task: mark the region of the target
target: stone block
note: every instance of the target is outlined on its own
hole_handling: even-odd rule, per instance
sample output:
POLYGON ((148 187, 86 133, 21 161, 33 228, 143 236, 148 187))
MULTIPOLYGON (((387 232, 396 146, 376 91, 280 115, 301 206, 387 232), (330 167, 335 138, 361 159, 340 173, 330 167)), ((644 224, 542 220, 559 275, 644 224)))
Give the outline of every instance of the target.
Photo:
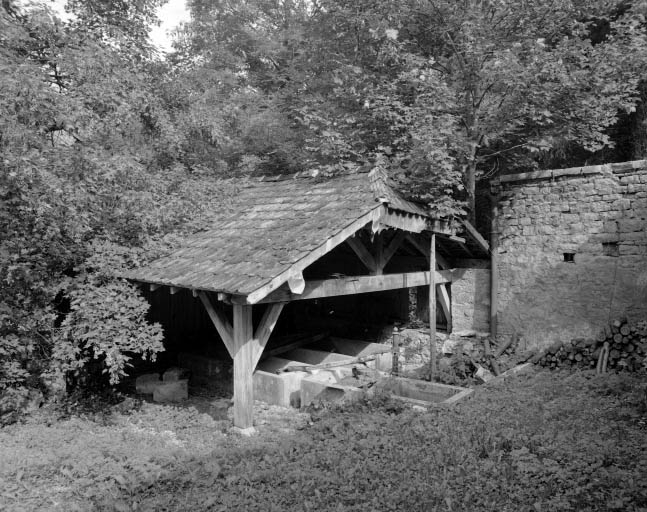
POLYGON ((145 374, 136 378, 135 386, 136 384, 136 392, 143 394, 153 394, 155 388, 157 384, 161 382, 159 374, 155 373, 145 374))
POLYGON ((613 203, 613 207, 619 210, 627 210, 631 208, 631 200, 629 199, 619 199, 613 203))
POLYGON ((163 381, 175 381, 185 379, 189 379, 190 375, 190 370, 185 368, 175 367, 171 367, 164 372, 163 377, 163 381))
POLYGON ((617 222, 618 230, 623 233, 643 231, 647 228, 647 221, 640 219, 619 219, 617 222))
POLYGON ((183 380, 171 381, 161 381, 155 385, 153 393, 153 399, 155 402, 166 403, 175 403, 184 401, 188 399, 188 380, 184 379, 183 380))

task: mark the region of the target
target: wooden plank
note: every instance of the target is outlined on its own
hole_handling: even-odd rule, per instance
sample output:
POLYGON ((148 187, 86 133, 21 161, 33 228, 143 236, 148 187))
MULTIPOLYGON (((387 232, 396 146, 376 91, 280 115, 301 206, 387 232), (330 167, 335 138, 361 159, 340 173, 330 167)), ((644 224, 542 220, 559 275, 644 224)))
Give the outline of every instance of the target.
POLYGON ((393 239, 389 244, 384 250, 381 258, 379 262, 382 270, 392 258, 407 236, 407 233, 404 231, 398 231, 393 239))
POLYGON ((379 223, 385 226, 402 230, 409 232, 419 233, 429 228, 428 218, 413 214, 398 213, 385 208, 384 212, 379 221, 379 223))
POLYGON ((198 295, 202 302, 209 316, 225 345, 231 357, 234 358, 233 328, 232 327, 223 311, 213 306, 207 294, 203 291, 199 291, 198 295))
POLYGON ((436 257, 435 259, 436 252, 435 241, 436 235, 432 232, 430 243, 430 259, 429 263, 430 265, 429 298, 429 319, 430 341, 430 380, 434 381, 436 373, 436 282, 435 277, 436 257))
POLYGON ((234 354, 233 358, 234 400, 234 426, 245 429, 253 426, 253 343, 252 306, 234 304, 233 309, 233 334, 234 354))
POLYGON ((444 314, 447 321, 447 333, 451 335, 452 329, 452 322, 451 303, 448 291, 445 284, 441 284, 436 287, 437 298, 442 308, 444 314))
POLYGON ((377 264, 375 260, 362 241, 356 236, 347 239, 346 242, 347 243, 370 272, 376 272, 377 268, 377 264))
POLYGON ((306 371, 321 369, 327 369, 354 364, 361 364, 375 360, 376 356, 369 356, 367 357, 356 357, 338 361, 331 361, 313 365, 305 365, 291 364, 287 367, 281 370, 283 372, 306 371))
POLYGON ((480 234, 472 224, 468 220, 463 220, 462 223, 468 233, 487 254, 490 248, 488 243, 480 234))
POLYGON ((275 326, 281 312, 284 306, 284 303, 273 303, 268 305, 254 335, 252 342, 252 350, 253 354, 252 365, 252 370, 255 369, 271 334, 275 326))
POLYGON ((295 271, 301 271, 345 241, 352 235, 368 224, 378 220, 386 209, 381 205, 377 205, 374 209, 352 222, 345 228, 333 236, 328 239, 321 245, 312 251, 288 269, 272 279, 270 282, 258 288, 247 296, 247 304, 253 304, 258 303, 269 294, 273 291, 277 289, 286 282, 290 275, 293 275, 295 271))
MULTIPOLYGON (((390 274, 371 276, 357 276, 334 279, 311 281, 306 281, 306 285, 302 294, 293 294, 286 287, 276 290, 257 303, 280 302, 287 302, 295 300, 301 300, 366 293, 430 285, 430 274, 427 270, 419 272, 390 274)), ((434 281, 438 284, 452 282, 452 272, 447 270, 434 272, 434 281)), ((241 303, 245 299, 241 298, 241 303)))

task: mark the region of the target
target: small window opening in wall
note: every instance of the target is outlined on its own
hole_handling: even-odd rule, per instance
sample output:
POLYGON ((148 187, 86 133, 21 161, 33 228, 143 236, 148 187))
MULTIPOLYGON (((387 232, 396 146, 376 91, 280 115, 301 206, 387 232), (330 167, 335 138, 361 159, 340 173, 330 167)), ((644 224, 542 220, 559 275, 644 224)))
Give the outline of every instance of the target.
POLYGON ((604 242, 603 244, 602 242, 603 251, 604 255, 609 256, 615 257, 619 256, 619 249, 618 242, 604 242))
POLYGON ((574 263, 575 262, 574 259, 575 253, 570 252, 567 252, 563 253, 564 262, 574 263))

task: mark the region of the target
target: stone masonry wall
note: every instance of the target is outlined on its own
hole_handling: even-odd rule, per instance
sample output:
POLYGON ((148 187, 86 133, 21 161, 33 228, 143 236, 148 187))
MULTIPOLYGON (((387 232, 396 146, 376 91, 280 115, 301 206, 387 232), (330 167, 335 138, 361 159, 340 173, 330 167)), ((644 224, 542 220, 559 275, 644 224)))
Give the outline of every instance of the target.
POLYGON ((647 160, 616 164, 503 176, 495 184, 493 190, 498 196, 498 213, 496 230, 499 234, 498 255, 499 262, 498 327, 499 334, 522 333, 530 345, 544 345, 556 340, 595 335, 600 328, 611 320, 626 315, 630 321, 647 318, 647 160))
POLYGON ((471 331, 489 333, 490 307, 490 268, 452 268, 453 280, 451 286, 452 319, 453 325, 451 330, 455 333, 462 333, 471 331))

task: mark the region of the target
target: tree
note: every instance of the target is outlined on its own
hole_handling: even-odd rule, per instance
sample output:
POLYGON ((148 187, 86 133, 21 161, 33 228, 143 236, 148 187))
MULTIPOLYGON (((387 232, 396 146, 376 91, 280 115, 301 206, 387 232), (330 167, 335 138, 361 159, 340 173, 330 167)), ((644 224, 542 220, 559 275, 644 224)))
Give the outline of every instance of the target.
MULTIPOLYGON (((152 357, 163 348, 161 327, 145 322, 147 304, 136 287, 119 278, 121 270, 139 264, 146 256, 171 245, 178 234, 198 228, 213 202, 223 195, 213 174, 202 174, 183 165, 180 156, 187 137, 174 126, 170 110, 156 95, 156 84, 164 80, 166 68, 140 52, 146 45, 137 26, 110 17, 120 2, 101 4, 106 9, 99 18, 86 17, 83 10, 73 22, 63 23, 45 7, 37 6, 29 10, 0 7, 0 60, 3 72, 0 81, 0 387, 0 414, 20 401, 26 387, 60 383, 62 374, 82 372, 89 361, 97 361, 111 384, 123 377, 133 353, 152 357)), ((156 2, 137 2, 144 14, 130 13, 128 19, 141 20, 156 2)), ((78 3, 79 9, 89 9, 90 3, 78 3)))
MULTIPOLYGON (((383 145, 394 150, 392 134, 402 135, 396 152, 386 155, 393 163, 395 154, 412 162, 414 134, 434 131, 443 135, 444 141, 429 139, 437 150, 444 149, 462 175, 470 212, 473 217, 475 181, 479 174, 493 174, 507 168, 533 167, 549 151, 568 142, 592 153, 612 144, 607 130, 616 122, 620 113, 633 110, 644 60, 645 35, 638 27, 642 16, 631 7, 618 13, 617 3, 609 7, 609 2, 493 1, 354 2, 332 0, 318 3, 307 33, 317 40, 309 39, 302 61, 316 61, 320 68, 310 67, 320 81, 327 75, 333 102, 354 105, 357 113, 361 104, 375 114, 361 116, 383 145), (596 29, 604 19, 609 29, 602 39, 596 29), (381 131, 374 122, 379 119, 386 120, 381 131)), ((449 168, 439 171, 428 165, 427 173, 444 174, 449 168)), ((379 144, 368 145, 374 152, 379 144)))

